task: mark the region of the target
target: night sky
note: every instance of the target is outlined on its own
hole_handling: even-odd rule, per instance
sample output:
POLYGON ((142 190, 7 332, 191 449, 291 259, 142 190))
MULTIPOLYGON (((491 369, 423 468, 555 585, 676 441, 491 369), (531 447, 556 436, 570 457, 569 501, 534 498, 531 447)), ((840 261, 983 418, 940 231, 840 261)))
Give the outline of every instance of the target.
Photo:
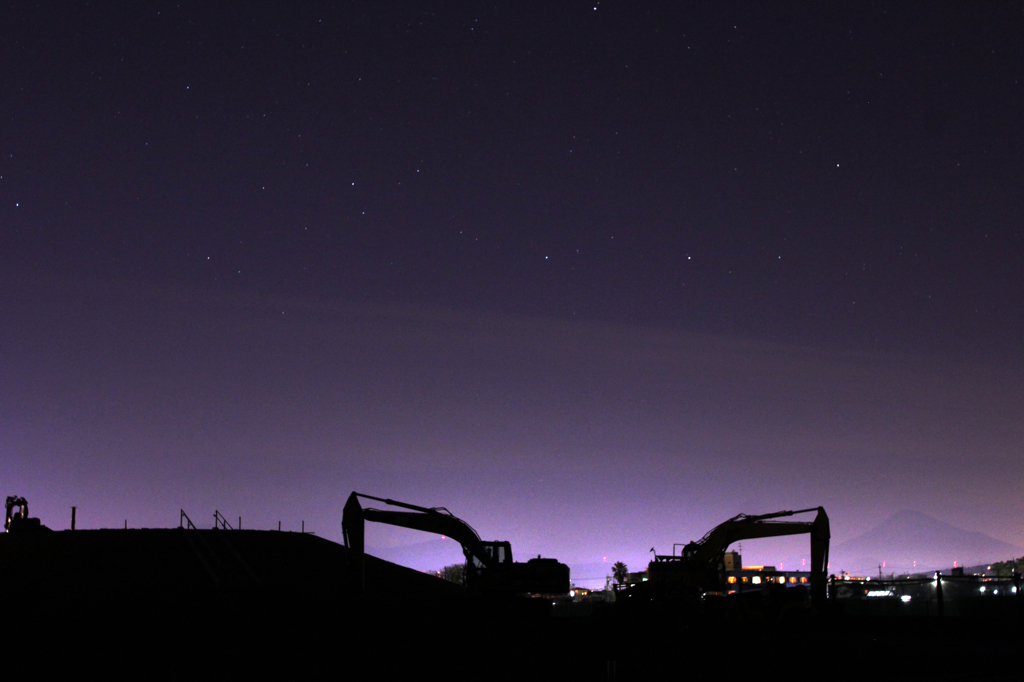
MULTIPOLYGON (((211 525, 214 508, 252 528, 306 529, 340 542, 341 508, 350 490, 451 509, 488 539, 510 539, 519 559, 540 553, 571 563, 576 581, 603 580, 605 558, 638 567, 732 515, 824 505, 840 542, 907 508, 1023 547, 1024 349, 1024 14, 1023 3, 706 3, 543 3, 14 3, 0 11, 0 495, 24 495, 47 526, 66 529, 76 504, 79 527, 174 526, 181 507, 201 526, 211 525)), ((369 528, 367 544, 392 549, 430 537, 369 528)), ((774 563, 770 542, 744 559, 774 563)))

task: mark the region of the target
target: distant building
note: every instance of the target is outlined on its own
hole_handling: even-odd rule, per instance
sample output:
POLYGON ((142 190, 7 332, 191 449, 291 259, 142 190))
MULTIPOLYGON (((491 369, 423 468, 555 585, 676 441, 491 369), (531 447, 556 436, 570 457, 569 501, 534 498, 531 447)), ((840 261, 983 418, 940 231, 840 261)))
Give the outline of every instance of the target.
POLYGON ((569 593, 570 598, 574 603, 587 602, 597 602, 614 601, 613 593, 603 590, 598 590, 576 587, 572 587, 569 593))
POLYGON ((631 572, 627 574, 626 585, 629 586, 648 581, 648 572, 646 568, 642 571, 636 572, 631 572))
POLYGON ((770 585, 782 585, 788 588, 803 586, 810 587, 810 573, 805 571, 779 571, 773 566, 743 566, 737 570, 729 570, 727 565, 726 570, 726 582, 729 593, 740 592, 747 590, 762 589, 770 585))

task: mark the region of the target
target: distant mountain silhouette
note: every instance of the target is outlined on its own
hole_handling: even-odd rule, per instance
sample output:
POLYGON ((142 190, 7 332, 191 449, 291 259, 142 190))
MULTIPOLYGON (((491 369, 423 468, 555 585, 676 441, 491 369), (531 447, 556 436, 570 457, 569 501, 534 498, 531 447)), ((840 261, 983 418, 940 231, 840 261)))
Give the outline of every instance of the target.
POLYGON ((856 575, 877 575, 880 564, 885 563, 883 573, 908 573, 950 568, 955 564, 962 566, 990 563, 1024 555, 1024 549, 993 538, 980 532, 961 529, 916 511, 904 510, 894 515, 874 528, 855 538, 832 546, 830 553, 830 572, 835 573, 844 570, 856 575))

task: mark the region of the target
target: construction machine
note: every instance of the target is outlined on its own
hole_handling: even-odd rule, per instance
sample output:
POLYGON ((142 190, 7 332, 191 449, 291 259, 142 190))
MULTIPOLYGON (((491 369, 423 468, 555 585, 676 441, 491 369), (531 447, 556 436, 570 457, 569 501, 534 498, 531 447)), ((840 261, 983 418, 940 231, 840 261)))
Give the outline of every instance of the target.
POLYGON ((756 516, 741 514, 731 518, 715 527, 699 540, 687 543, 679 555, 656 555, 648 567, 648 583, 645 588, 648 598, 676 598, 696 600, 707 593, 726 592, 727 580, 724 558, 728 545, 743 540, 809 533, 811 548, 810 584, 812 607, 823 607, 826 596, 826 575, 830 535, 828 516, 822 507, 792 511, 783 511, 756 516), (813 521, 779 521, 778 519, 808 512, 817 512, 813 521))
POLYGON ((38 518, 29 518, 28 502, 24 497, 16 496, 8 496, 6 499, 6 511, 4 527, 5 532, 20 532, 40 530, 49 530, 47 527, 43 526, 38 518))
POLYGON ((510 543, 506 541, 483 541, 471 526, 442 507, 427 508, 394 500, 352 492, 344 508, 342 526, 354 578, 362 589, 365 585, 364 562, 364 521, 371 521, 444 535, 460 542, 466 560, 463 578, 466 589, 479 592, 512 594, 566 594, 569 590, 569 567, 555 559, 536 557, 524 563, 514 562, 510 543), (362 507, 358 498, 378 501, 408 511, 384 510, 362 507))

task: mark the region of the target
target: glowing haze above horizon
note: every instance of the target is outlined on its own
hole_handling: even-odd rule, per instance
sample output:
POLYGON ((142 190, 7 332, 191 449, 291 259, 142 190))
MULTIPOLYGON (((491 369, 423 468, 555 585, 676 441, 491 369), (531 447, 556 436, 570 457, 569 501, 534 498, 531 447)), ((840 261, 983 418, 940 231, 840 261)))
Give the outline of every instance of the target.
MULTIPOLYGON (((79 527, 175 527, 181 508, 199 525, 211 525, 214 509, 250 528, 306 529, 339 542, 342 505, 352 490, 450 510, 489 539, 510 539, 518 559, 543 553, 579 567, 574 579, 600 581, 617 559, 635 569, 733 515, 825 506, 838 543, 906 508, 1023 547, 1020 462, 1024 453, 1024 211, 1021 5, 863 3, 846 9, 795 3, 603 3, 592 4, 305 3, 300 8, 173 3, 3 8, 0 116, 0 495, 24 495, 45 525, 65 529, 76 505, 79 527)), ((428 540, 411 532, 372 528, 366 542, 387 552, 428 540)), ((750 543, 745 561, 771 564, 788 542, 750 543)))

